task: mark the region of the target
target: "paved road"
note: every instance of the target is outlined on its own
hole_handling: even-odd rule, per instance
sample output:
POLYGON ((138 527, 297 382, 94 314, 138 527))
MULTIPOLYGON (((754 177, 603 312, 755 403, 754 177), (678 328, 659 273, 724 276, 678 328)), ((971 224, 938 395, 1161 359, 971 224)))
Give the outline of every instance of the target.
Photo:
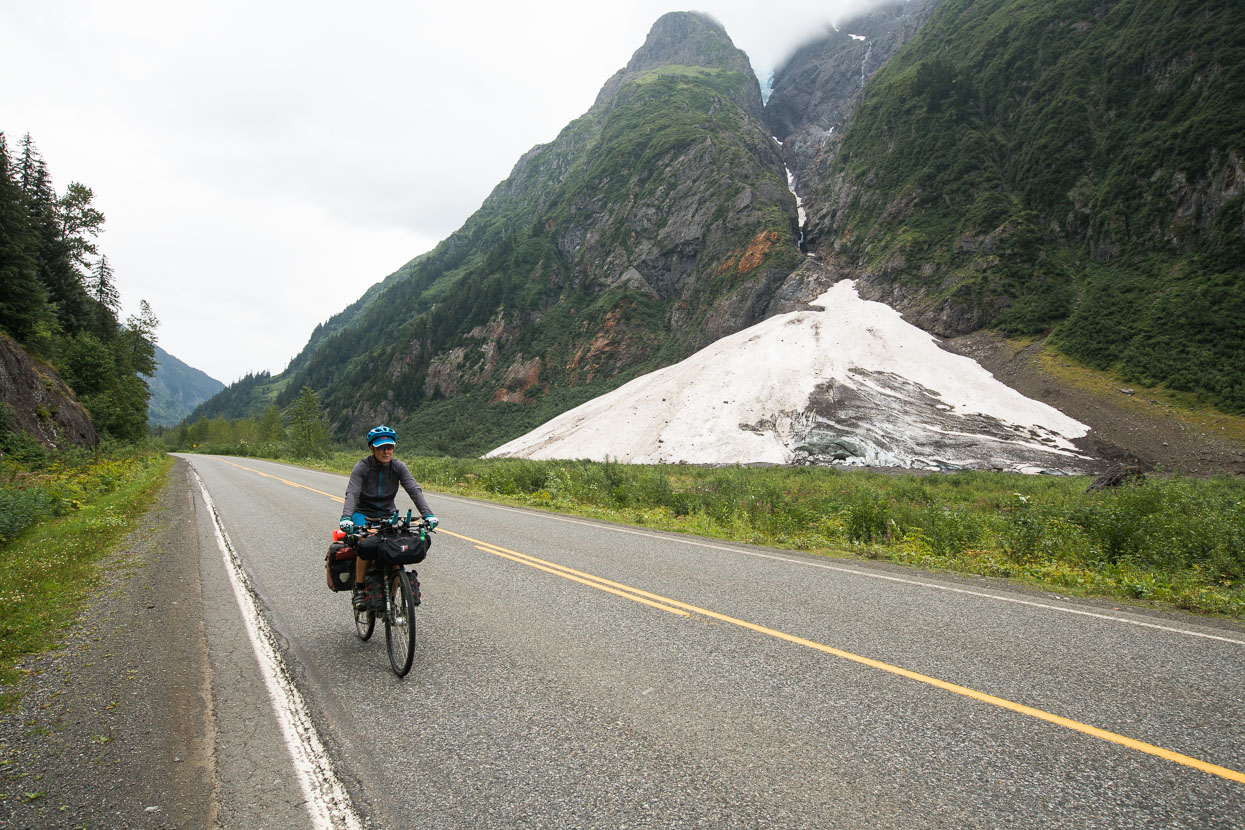
MULTIPOLYGON (((428 494, 444 528, 419 572, 424 589, 414 670, 404 681, 389 673, 382 634, 364 645, 353 636, 346 595, 332 595, 324 585, 322 561, 345 478, 257 460, 190 456, 270 621, 331 762, 365 824, 383 827, 839 827, 1245 827, 1245 634, 1239 627, 1016 591, 997 584, 628 529, 428 494)), ((205 606, 211 596, 224 582, 205 578, 205 606)))

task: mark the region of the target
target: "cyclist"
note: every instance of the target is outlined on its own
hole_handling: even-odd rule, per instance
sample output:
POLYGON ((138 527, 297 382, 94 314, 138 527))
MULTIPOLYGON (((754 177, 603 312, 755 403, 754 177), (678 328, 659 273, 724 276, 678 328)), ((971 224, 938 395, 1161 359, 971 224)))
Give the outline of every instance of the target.
MULTIPOLYGON (((395 512, 395 499, 400 485, 412 499, 419 512, 432 528, 439 524, 421 489, 404 463, 395 459, 396 433, 391 427, 381 425, 370 430, 366 437, 370 455, 360 460, 352 470, 346 491, 340 526, 343 531, 351 533, 365 525, 368 518, 387 518, 395 512)), ((369 561, 360 554, 356 560, 355 587, 352 600, 356 608, 364 608, 369 600, 364 582, 369 561)), ((413 568, 411 574, 415 605, 420 604, 420 594, 416 574, 413 568)))

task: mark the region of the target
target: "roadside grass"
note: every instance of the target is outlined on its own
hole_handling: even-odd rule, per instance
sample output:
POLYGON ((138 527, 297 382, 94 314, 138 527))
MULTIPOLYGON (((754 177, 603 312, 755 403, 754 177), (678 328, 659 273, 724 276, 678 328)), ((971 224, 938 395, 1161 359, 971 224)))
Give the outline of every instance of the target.
POLYGON ((98 565, 121 544, 137 517, 141 517, 165 483, 173 458, 158 452, 115 450, 106 456, 68 458, 33 470, 9 465, 0 484, 0 525, 7 529, 0 543, 0 708, 10 708, 20 697, 13 687, 24 675, 20 665, 24 659, 54 649, 78 617, 91 587, 99 582, 98 565))
MULTIPOLYGON (((895 473, 833 468, 646 466, 607 462, 405 457, 419 483, 430 489, 503 503, 733 541, 835 556, 854 556, 937 570, 1011 579, 1059 593, 1126 600, 1240 619, 1245 618, 1245 481, 1226 476, 1208 479, 1153 475, 1118 488, 1087 492, 1088 478, 977 472, 942 474, 895 473)), ((346 473, 362 453, 338 453, 315 467, 346 473)))

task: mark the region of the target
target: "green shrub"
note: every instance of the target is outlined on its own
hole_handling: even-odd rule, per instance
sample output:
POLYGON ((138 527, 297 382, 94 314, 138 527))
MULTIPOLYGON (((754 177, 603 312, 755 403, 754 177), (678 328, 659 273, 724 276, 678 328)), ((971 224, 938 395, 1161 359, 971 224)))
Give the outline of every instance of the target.
POLYGON ((882 539, 886 535, 890 519, 888 505, 877 498, 869 497, 861 497, 849 504, 846 511, 846 527, 848 539, 854 542, 867 544, 882 539))
POLYGON ((948 557, 958 556, 975 544, 980 534, 980 520, 971 512, 931 506, 922 512, 917 533, 929 550, 939 556, 948 557))
POLYGON ((0 486, 0 546, 5 545, 28 528, 44 520, 54 517, 60 513, 56 498, 43 486, 0 486))

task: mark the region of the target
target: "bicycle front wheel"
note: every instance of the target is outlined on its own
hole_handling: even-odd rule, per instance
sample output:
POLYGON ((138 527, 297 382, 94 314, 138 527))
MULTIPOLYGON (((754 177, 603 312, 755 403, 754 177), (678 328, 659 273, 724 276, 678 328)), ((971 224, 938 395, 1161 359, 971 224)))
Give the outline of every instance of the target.
POLYGON ((372 636, 375 624, 375 612, 369 609, 362 609, 354 608, 352 603, 352 612, 356 633, 359 639, 366 641, 372 636))
POLYGON ((398 677, 404 677, 410 670, 413 660, 416 635, 415 610, 411 583, 408 574, 403 570, 398 570, 392 576, 389 594, 391 598, 389 611, 385 618, 387 647, 392 669, 398 677))

